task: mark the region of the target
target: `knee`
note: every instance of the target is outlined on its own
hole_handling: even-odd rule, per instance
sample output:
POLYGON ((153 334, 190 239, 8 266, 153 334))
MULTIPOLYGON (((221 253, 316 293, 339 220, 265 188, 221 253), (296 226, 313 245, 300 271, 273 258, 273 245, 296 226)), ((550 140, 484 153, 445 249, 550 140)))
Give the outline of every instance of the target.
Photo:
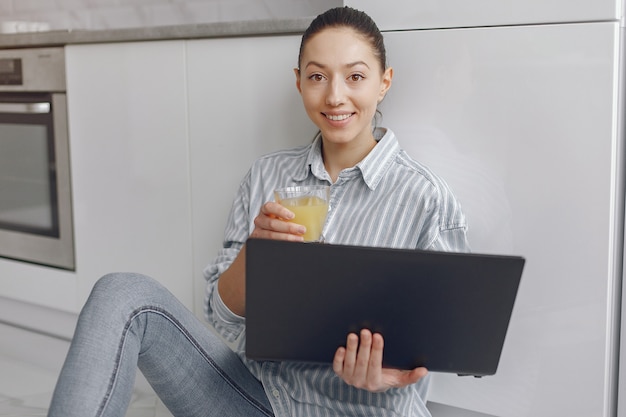
POLYGON ((108 330, 121 331, 136 311, 151 303, 155 292, 162 286, 153 279, 144 275, 132 273, 111 273, 103 276, 96 282, 79 316, 75 335, 80 338, 83 334, 98 337, 108 330))
POLYGON ((116 273, 110 273, 103 276, 96 282, 92 290, 92 293, 96 293, 116 294, 120 292, 127 292, 136 286, 151 285, 153 280, 153 279, 145 275, 134 273, 124 273, 118 272, 116 273))
POLYGON ((134 273, 110 273, 101 277, 95 284, 87 301, 87 305, 96 305, 100 308, 109 308, 113 310, 123 305, 128 306, 141 304, 146 294, 150 294, 152 288, 161 286, 157 281, 145 275, 134 273))

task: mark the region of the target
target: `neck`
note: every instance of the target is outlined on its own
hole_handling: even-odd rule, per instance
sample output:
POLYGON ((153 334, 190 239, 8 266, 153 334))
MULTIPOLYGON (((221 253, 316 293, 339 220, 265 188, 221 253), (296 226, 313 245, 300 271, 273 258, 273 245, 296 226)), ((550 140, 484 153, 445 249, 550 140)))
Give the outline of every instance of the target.
POLYGON ((322 154, 325 167, 331 178, 334 184, 342 170, 353 167, 366 157, 376 145, 373 135, 370 140, 360 144, 347 143, 347 144, 328 143, 322 139, 322 154))

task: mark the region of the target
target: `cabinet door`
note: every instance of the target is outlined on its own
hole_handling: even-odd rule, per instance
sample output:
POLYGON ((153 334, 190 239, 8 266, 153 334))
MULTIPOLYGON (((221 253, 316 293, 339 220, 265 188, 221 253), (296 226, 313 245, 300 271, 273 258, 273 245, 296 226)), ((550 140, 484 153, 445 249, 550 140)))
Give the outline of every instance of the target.
POLYGON ((445 178, 459 197, 468 218, 470 244, 475 252, 507 253, 525 256, 527 263, 496 376, 477 379, 435 374, 430 400, 497 416, 517 417, 548 416, 610 416, 612 380, 616 371, 616 358, 611 354, 617 336, 614 332, 619 267, 618 201, 623 201, 617 167, 624 156, 618 152, 617 117, 624 113, 617 108, 618 40, 619 26, 616 22, 542 26, 401 32, 385 34, 391 64, 395 68, 394 83, 382 106, 383 124, 393 129, 406 150, 445 178))
POLYGON ((263 37, 196 40, 188 42, 189 124, 192 188, 194 259, 194 271, 198 278, 196 287, 197 313, 200 315, 205 282, 202 278, 202 270, 215 256, 221 246, 224 229, 233 199, 240 183, 251 164, 257 157, 274 150, 307 144, 315 136, 316 129, 305 113, 295 83, 294 67, 296 67, 300 36, 263 37))
POLYGON ((392 0, 388 1, 370 0, 345 0, 344 4, 363 10, 372 16, 382 30, 463 27, 549 23, 584 21, 618 20, 621 16, 621 0, 484 0, 480 1, 462 0, 392 0))
POLYGON ((185 41, 155 42, 68 46, 67 50, 68 70, 68 94, 76 241, 77 270, 81 304, 96 279, 106 273, 114 271, 131 271, 147 274, 162 282, 190 308, 192 303, 190 208, 184 57, 185 41))

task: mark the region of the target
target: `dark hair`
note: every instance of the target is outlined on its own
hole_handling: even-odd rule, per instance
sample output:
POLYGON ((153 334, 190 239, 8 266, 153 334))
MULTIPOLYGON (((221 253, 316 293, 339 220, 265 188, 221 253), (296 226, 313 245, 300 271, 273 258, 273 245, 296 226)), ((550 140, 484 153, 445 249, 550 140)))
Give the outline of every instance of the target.
POLYGON ((382 34, 375 23, 370 16, 363 12, 347 6, 330 9, 316 17, 310 24, 302 36, 298 59, 298 69, 300 66, 303 49, 309 39, 316 34, 327 28, 346 27, 354 30, 365 38, 371 45, 374 53, 379 59, 382 71, 384 72, 386 68, 386 52, 382 34))

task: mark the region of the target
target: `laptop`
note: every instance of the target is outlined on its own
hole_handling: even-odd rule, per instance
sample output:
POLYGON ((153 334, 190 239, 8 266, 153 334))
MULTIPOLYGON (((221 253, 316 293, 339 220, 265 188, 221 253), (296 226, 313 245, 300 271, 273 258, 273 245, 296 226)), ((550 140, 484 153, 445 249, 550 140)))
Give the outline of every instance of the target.
POLYGON ((523 257, 513 256, 367 247, 314 243, 300 243, 249 238, 246 249, 246 356, 253 360, 292 361, 331 364, 337 347, 345 345, 347 334, 365 328, 382 334, 385 342, 383 366, 409 370, 422 365, 433 372, 443 372, 480 377, 496 373, 518 289, 525 261, 523 257))

